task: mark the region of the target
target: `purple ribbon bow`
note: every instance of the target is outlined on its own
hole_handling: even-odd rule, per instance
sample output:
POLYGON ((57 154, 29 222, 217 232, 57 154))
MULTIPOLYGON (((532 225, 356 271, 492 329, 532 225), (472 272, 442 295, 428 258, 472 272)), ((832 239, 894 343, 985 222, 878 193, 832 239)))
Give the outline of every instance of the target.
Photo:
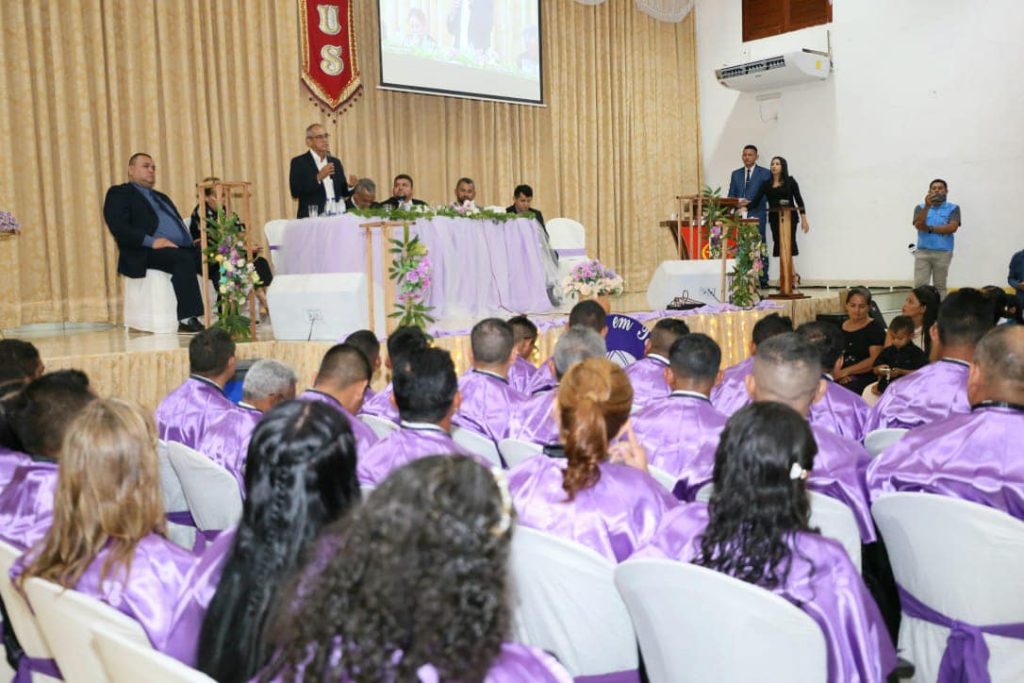
POLYGON ((62 675, 56 663, 53 659, 43 658, 34 658, 23 654, 18 663, 18 667, 12 683, 32 683, 32 676, 34 673, 47 676, 61 680, 63 680, 62 675))

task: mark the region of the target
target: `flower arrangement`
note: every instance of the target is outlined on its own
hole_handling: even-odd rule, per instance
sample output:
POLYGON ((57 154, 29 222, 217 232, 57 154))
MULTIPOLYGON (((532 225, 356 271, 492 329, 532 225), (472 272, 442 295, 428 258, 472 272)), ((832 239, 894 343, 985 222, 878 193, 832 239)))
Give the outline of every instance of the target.
POLYGON ((413 206, 410 210, 383 208, 351 209, 348 213, 357 216, 367 218, 374 218, 397 222, 413 222, 420 219, 428 219, 436 217, 461 218, 467 218, 500 222, 505 222, 525 216, 473 207, 469 209, 464 207, 456 208, 447 205, 434 207, 424 205, 413 206))
POLYGON ((11 237, 20 233, 20 225, 12 213, 0 211, 0 238, 11 237))
POLYGON ((723 236, 728 250, 727 255, 735 259, 729 286, 729 302, 739 307, 752 307, 759 298, 758 287, 762 266, 761 257, 766 251, 756 224, 748 224, 737 219, 735 212, 721 206, 719 201, 721 189, 705 187, 703 191, 705 201, 703 211, 703 223, 708 226, 711 258, 722 258, 723 236), (735 242, 727 238, 730 234, 735 235, 735 242))
POLYGON ((567 296, 575 295, 581 299, 621 294, 625 286, 622 277, 596 260, 587 260, 574 266, 569 277, 565 278, 563 282, 563 293, 567 296))
POLYGON ((208 246, 206 252, 206 258, 211 267, 219 267, 220 275, 217 289, 219 297, 217 302, 218 318, 214 324, 229 333, 233 339, 245 341, 250 339, 250 319, 242 313, 254 288, 261 283, 253 262, 249 259, 244 238, 244 229, 236 214, 226 215, 225 209, 220 209, 216 218, 207 221, 208 246))
POLYGON ((432 267, 426 246, 420 241, 418 236, 410 236, 409 225, 404 225, 402 239, 390 239, 393 262, 389 269, 389 279, 396 281, 398 290, 396 308, 388 317, 397 318, 399 326, 416 326, 426 331, 427 324, 436 321, 429 313, 434 309, 424 303, 431 281, 432 267))

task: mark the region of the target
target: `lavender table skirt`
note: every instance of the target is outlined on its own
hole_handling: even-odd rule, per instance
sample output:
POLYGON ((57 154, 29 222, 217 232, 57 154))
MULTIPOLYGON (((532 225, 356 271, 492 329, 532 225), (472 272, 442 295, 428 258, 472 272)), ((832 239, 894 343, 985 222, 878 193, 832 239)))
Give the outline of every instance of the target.
MULTIPOLYGON (((416 221, 411 228, 428 248, 434 271, 427 303, 434 307, 434 318, 475 318, 513 313, 544 313, 553 309, 547 293, 548 283, 545 266, 549 257, 543 245, 539 223, 531 219, 517 218, 504 223, 475 219, 436 217, 416 221)), ((365 237, 360 224, 379 221, 343 214, 342 216, 290 220, 285 229, 280 252, 274 259, 279 274, 366 272, 365 237)), ((380 240, 374 238, 374 262, 379 265, 381 257, 380 240)), ((378 280, 381 270, 378 265, 375 269, 378 280)))

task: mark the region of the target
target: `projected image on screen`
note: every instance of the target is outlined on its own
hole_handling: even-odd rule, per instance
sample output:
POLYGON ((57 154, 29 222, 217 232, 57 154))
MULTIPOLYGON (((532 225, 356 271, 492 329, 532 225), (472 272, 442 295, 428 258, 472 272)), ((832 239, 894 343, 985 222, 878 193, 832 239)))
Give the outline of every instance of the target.
POLYGON ((381 87, 432 93, 536 103, 542 103, 539 0, 379 0, 381 73, 381 87))

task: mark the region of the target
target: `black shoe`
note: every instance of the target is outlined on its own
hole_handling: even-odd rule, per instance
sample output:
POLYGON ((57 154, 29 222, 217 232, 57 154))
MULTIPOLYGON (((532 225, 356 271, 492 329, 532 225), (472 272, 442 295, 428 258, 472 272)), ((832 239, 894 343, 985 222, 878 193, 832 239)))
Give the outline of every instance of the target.
POLYGON ((178 334, 189 335, 197 334, 205 329, 204 325, 195 316, 182 323, 179 321, 178 334))

